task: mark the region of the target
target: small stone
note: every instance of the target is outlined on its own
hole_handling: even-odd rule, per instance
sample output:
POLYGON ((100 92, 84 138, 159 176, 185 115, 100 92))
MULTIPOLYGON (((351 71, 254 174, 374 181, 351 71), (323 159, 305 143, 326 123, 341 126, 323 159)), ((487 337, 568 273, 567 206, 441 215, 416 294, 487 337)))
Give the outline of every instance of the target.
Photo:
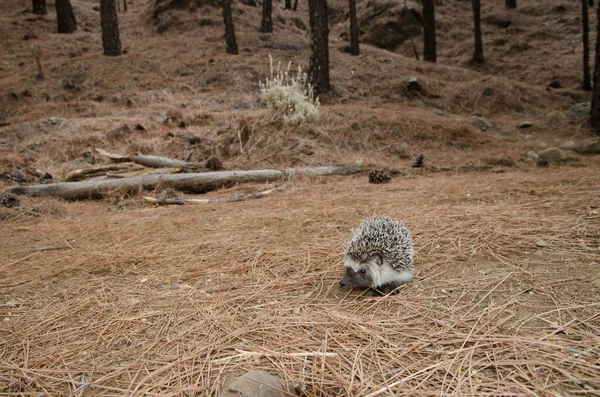
POLYGON ((539 161, 545 161, 549 163, 557 163, 564 162, 568 157, 567 153, 560 149, 555 147, 551 147, 542 151, 538 153, 539 157, 539 161))
POLYGON ((524 129, 529 128, 533 126, 533 123, 526 121, 524 122, 522 122, 519 126, 519 128, 524 129))
POLYGON ((493 128, 493 124, 486 119, 480 116, 473 116, 473 117, 476 121, 479 128, 483 130, 490 128, 493 128))
POLYGON ((567 117, 584 116, 589 115, 591 111, 591 103, 589 102, 582 102, 584 103, 579 103, 574 105, 565 113, 567 117))
POLYGON ((44 121, 45 124, 56 125, 58 123, 58 119, 55 117, 50 117, 44 121))
POLYGON ((567 150, 572 150, 576 149, 577 146, 574 141, 570 140, 563 143, 559 146, 559 148, 567 150))
POLYGON ((237 379, 223 389, 221 393, 221 397, 267 397, 296 396, 298 395, 293 385, 278 377, 272 375, 265 371, 251 371, 237 379))
POLYGON ((144 278, 140 280, 140 283, 146 283, 148 280, 148 278, 144 278))
POLYGON ((444 111, 440 109, 436 109, 432 112, 435 114, 440 116, 444 116, 444 111))
POLYGON ((482 117, 483 115, 484 114, 480 111, 474 111, 472 114, 472 116, 482 117))
POLYGON ((541 247, 547 247, 548 245, 548 244, 545 240, 541 239, 539 239, 535 241, 536 246, 541 247))
POLYGON ((579 154, 584 155, 599 155, 600 153, 600 139, 592 139, 582 142, 576 150, 579 154))
POLYGON ((422 88, 421 85, 416 77, 411 77, 407 80, 406 84, 407 88, 411 91, 417 92, 421 91, 422 88))
POLYGON ((526 161, 529 162, 535 162, 537 161, 539 157, 537 153, 533 151, 529 151, 528 153, 527 151, 527 157, 526 161))

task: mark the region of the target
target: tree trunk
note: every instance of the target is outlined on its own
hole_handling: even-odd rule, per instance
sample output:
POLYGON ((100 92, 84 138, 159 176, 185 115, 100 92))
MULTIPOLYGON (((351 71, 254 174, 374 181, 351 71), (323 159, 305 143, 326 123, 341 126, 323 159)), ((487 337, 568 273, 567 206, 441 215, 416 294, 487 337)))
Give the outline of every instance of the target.
POLYGON ((517 0, 506 0, 505 3, 505 7, 508 9, 515 9, 517 6, 517 0))
POLYGON ((128 10, 127 0, 123 0, 123 8, 124 12, 127 12, 128 10))
POLYGON ((479 64, 484 62, 483 49, 482 39, 481 22, 481 5, 480 0, 472 0, 472 4, 474 23, 474 29, 475 47, 473 56, 472 61, 479 64))
POLYGON ((594 6, 594 0, 589 0, 589 6, 592 7, 594 6))
POLYGON ((317 94, 326 93, 330 88, 329 72, 328 27, 328 12, 326 0, 309 0, 310 41, 310 51, 309 74, 308 79, 317 94))
POLYGON ((285 5, 284 9, 289 10, 287 9, 292 9, 292 1, 290 0, 285 0, 285 5))
POLYGON ((435 63, 437 59, 436 50, 436 43, 435 20, 434 0, 423 0, 422 10, 424 23, 424 60, 435 63))
POLYGON ((581 0, 582 4, 582 22, 583 44, 583 74, 582 89, 587 91, 591 91, 590 71, 589 60, 589 20, 588 5, 587 0, 581 0))
POLYGON ((597 33, 595 49, 595 56, 593 80, 593 84, 591 108, 591 127, 596 135, 600 135, 600 7, 597 8, 597 33))
POLYGON ((263 33, 268 33, 273 32, 272 15, 272 0, 263 0, 262 17, 261 27, 260 31, 263 33))
POLYGON ((359 55, 359 30, 357 22, 356 9, 356 0, 349 0, 349 6, 350 28, 350 54, 357 56, 359 55))
POLYGON ((296 11, 297 9, 298 4, 298 0, 295 0, 294 3, 293 7, 293 11, 296 11))
POLYGON ((32 0, 32 13, 39 15, 46 15, 47 13, 47 9, 45 0, 32 0))
POLYGON ((232 15, 231 0, 223 0, 223 15, 225 27, 225 38, 227 47, 226 50, 227 53, 237 55, 238 53, 237 45, 232 15))
POLYGON ((55 4, 57 16, 58 33, 73 33, 77 29, 77 25, 76 21, 70 1, 71 0, 56 0, 55 4))
POLYGON ((116 5, 116 0, 100 0, 100 10, 101 18, 102 38, 104 55, 111 56, 119 56, 122 52, 118 25, 118 21, 116 5))

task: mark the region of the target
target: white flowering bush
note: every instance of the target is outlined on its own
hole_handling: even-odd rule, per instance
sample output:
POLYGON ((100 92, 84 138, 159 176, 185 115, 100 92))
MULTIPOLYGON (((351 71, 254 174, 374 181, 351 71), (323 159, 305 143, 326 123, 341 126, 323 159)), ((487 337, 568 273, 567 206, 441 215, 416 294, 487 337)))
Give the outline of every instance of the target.
POLYGON ((272 55, 269 55, 270 67, 270 76, 264 83, 260 82, 261 95, 268 108, 272 114, 273 118, 282 121, 285 125, 294 126, 309 122, 314 122, 318 120, 319 112, 319 99, 315 97, 313 89, 307 82, 307 75, 303 73, 299 65, 295 74, 291 70, 291 62, 289 62, 286 70, 281 70, 281 62, 278 63, 275 70, 272 55))

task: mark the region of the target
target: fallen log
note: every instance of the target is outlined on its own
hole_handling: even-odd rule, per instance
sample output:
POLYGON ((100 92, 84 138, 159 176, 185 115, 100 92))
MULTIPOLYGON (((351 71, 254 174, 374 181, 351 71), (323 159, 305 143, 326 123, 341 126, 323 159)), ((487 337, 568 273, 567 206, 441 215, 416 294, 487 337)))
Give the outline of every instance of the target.
POLYGON ((144 197, 145 203, 153 204, 157 206, 166 205, 174 205, 197 204, 214 203, 237 202, 246 200, 263 198, 276 191, 286 190, 291 185, 287 182, 274 188, 259 192, 252 193, 250 194, 236 195, 229 197, 206 199, 182 198, 163 198, 159 199, 151 197, 144 197))
POLYGON ((124 189, 155 189, 159 187, 166 187, 189 193, 203 193, 239 183, 254 182, 267 182, 279 180, 294 175, 324 176, 329 175, 347 175, 361 172, 361 168, 336 166, 327 166, 312 168, 301 168, 282 170, 265 169, 261 170, 237 171, 224 171, 200 173, 172 174, 159 174, 143 175, 127 178, 77 182, 69 182, 15 187, 9 190, 9 193, 34 196, 53 196, 71 200, 101 198, 112 191, 124 189))

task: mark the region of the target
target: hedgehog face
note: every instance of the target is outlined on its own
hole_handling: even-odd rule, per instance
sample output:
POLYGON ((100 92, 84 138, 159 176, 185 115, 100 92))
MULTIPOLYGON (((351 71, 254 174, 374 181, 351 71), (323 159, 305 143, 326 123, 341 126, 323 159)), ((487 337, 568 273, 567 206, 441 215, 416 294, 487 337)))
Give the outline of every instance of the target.
POLYGON ((339 283, 340 286, 345 286, 361 288, 368 288, 374 286, 374 278, 383 262, 383 257, 379 253, 371 254, 366 261, 362 262, 355 259, 349 256, 345 256, 345 275, 339 283))

